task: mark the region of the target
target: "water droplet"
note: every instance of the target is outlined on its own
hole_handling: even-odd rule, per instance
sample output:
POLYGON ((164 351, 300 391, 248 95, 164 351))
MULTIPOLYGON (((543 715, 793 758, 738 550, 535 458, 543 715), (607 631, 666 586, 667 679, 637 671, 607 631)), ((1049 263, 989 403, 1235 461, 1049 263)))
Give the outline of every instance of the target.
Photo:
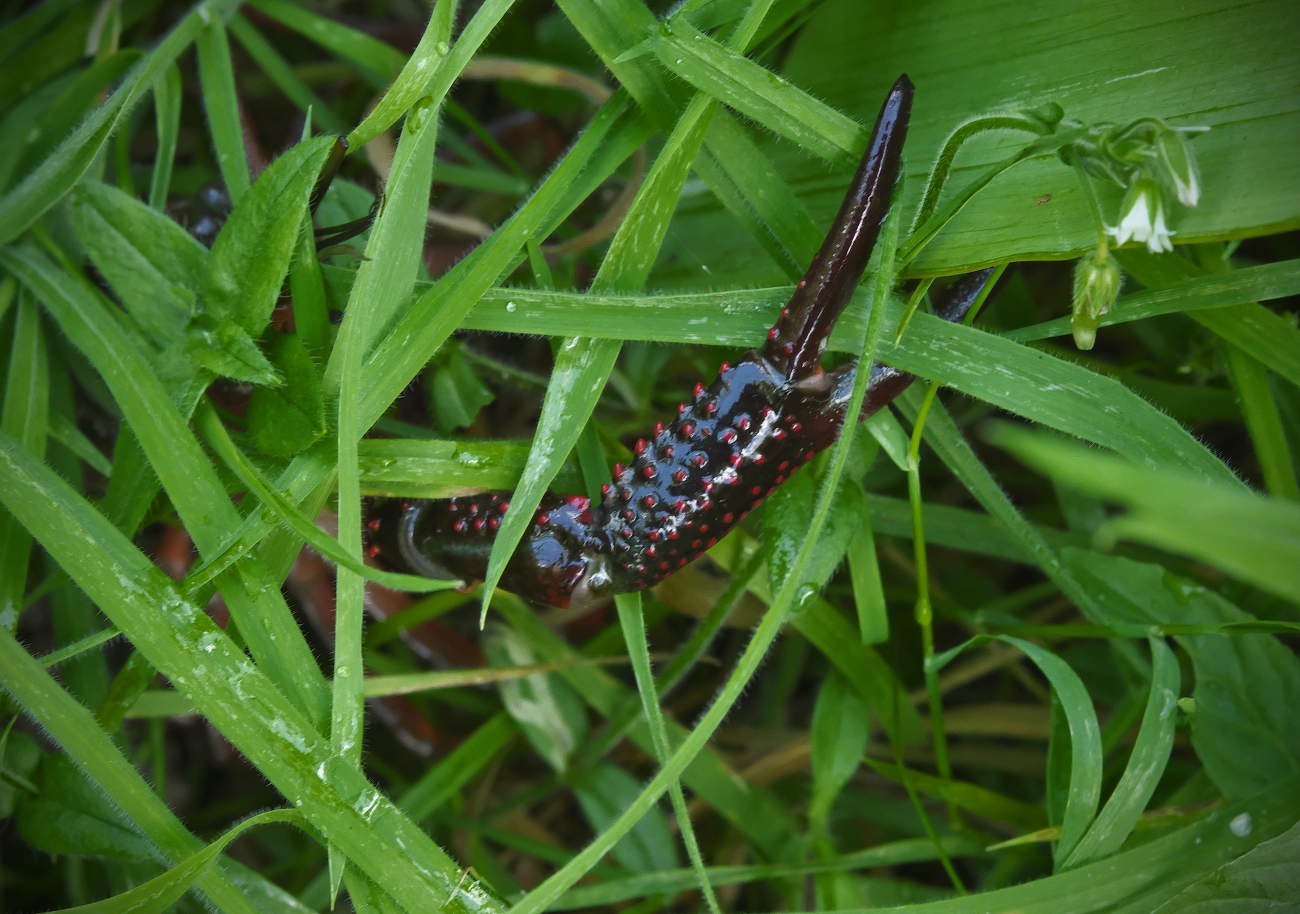
POLYGON ((447 42, 443 41, 439 41, 436 45, 436 51, 441 56, 446 56, 449 50, 449 46, 447 42))
POLYGON ((516 303, 512 302, 508 302, 506 306, 507 312, 514 313, 517 309, 516 303))
POLYGON ((1229 828, 1233 835, 1243 839, 1251 834, 1253 827, 1252 817, 1250 813, 1244 812, 1232 819, 1229 824, 1229 828))

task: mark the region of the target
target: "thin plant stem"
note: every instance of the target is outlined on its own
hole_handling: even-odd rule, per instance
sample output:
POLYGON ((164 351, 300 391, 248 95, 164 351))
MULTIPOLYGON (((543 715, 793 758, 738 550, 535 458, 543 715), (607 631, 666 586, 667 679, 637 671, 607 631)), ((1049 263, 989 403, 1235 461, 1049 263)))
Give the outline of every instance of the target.
MULTIPOLYGON (((915 617, 921 628, 926 686, 934 740, 936 765, 941 777, 951 779, 951 767, 943 721, 942 700, 937 671, 932 668, 934 652, 933 625, 933 609, 931 600, 922 508, 923 504, 919 468, 919 452, 926 419, 940 387, 939 382, 930 382, 916 418, 909 444, 907 474, 918 595, 915 607, 915 617)), ((967 326, 972 324, 1008 264, 1002 264, 992 273, 964 318, 962 323, 967 326)), ((954 830, 961 825, 960 813, 954 802, 948 801, 948 811, 954 830)))
MULTIPOLYGON (((670 748, 650 662, 640 593, 617 595, 615 600, 629 655, 644 709, 657 761, 663 767, 670 755, 670 748)), ((669 794, 692 865, 697 875, 711 914, 721 914, 695 834, 679 779, 675 778, 669 783, 669 794)))
MULTIPOLYGON (((936 766, 942 778, 951 779, 951 769, 943 721, 942 701, 937 672, 933 670, 931 662, 934 655, 933 624, 933 610, 930 597, 927 551, 924 538, 921 487, 919 473, 919 448, 926 417, 939 389, 939 382, 931 382, 921 405, 910 441, 907 466, 908 487, 913 533, 914 557, 917 579, 917 597, 914 613, 921 630, 926 685, 931 717, 936 766)), ((956 805, 948 801, 949 816, 955 828, 959 826, 960 820, 956 805)))
MULTIPOLYGON (((913 787, 901 753, 901 748, 897 740, 887 732, 900 780, 903 785, 928 837, 934 846, 941 863, 954 886, 960 894, 965 895, 967 891, 948 854, 937 834, 913 787)), ((892 689, 894 732, 898 732, 899 725, 898 716, 899 690, 895 679, 892 689)))

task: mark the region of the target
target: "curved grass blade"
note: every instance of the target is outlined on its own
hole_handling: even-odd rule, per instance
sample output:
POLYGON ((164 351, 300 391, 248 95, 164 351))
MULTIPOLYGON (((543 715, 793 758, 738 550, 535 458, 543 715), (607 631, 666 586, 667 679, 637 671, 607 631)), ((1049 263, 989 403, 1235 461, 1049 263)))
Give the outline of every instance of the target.
POLYGON ((1060 836, 1054 854, 1059 871, 1082 839, 1096 815, 1100 795, 1103 761, 1100 730, 1091 698, 1079 677, 1063 659, 1031 642, 1005 635, 993 636, 978 636, 933 658, 928 666, 936 672, 966 649, 995 639, 1017 647, 1034 662, 1048 679, 1058 695, 1067 718, 1071 743, 1070 782, 1060 836))
POLYGON ((358 74, 375 89, 383 91, 399 72, 406 59, 400 52, 386 43, 320 14, 286 0, 251 0, 250 6, 356 65, 358 74))
POLYGON ((302 815, 293 810, 272 810, 245 819, 203 849, 162 874, 123 893, 101 901, 66 909, 69 914, 160 914, 174 904, 218 858, 227 845, 253 827, 274 823, 292 824, 301 827, 306 824, 302 815))
POLYGON ((1062 869, 1070 869, 1111 855, 1119 851, 1153 794, 1166 767, 1173 744, 1180 673, 1177 659, 1162 638, 1152 637, 1148 639, 1153 657, 1151 689, 1139 734, 1123 775, 1096 820, 1062 865, 1062 869))

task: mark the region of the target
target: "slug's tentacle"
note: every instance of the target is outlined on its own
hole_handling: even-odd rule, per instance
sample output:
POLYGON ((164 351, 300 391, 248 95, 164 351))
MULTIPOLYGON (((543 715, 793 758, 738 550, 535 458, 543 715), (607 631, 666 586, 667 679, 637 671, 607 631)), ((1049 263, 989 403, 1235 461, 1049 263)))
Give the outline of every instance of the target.
POLYGON ((798 380, 820 372, 820 359, 833 324, 849 300, 875 246, 898 176, 914 91, 914 87, 905 74, 894 84, 881 110, 860 165, 830 231, 762 349, 763 356, 791 379, 798 380))
MULTIPOLYGON (((564 607, 651 586, 699 556, 840 434, 856 368, 853 363, 823 374, 818 361, 831 327, 851 295, 874 246, 898 173, 912 95, 912 84, 902 76, 886 100, 861 165, 824 245, 761 349, 747 353, 737 365, 724 364, 710 386, 699 385, 671 423, 658 423, 650 439, 637 440, 632 465, 616 467, 598 505, 581 496, 546 496, 502 575, 501 586, 529 599, 564 607)), ((506 496, 492 494, 386 504, 371 517, 372 553, 421 574, 469 580, 484 578, 496 533, 509 506, 506 496)), ((882 408, 915 378, 884 366, 874 366, 862 412, 863 418, 882 408)), ((985 272, 956 283, 940 314, 950 320, 965 314, 989 275, 985 272)))

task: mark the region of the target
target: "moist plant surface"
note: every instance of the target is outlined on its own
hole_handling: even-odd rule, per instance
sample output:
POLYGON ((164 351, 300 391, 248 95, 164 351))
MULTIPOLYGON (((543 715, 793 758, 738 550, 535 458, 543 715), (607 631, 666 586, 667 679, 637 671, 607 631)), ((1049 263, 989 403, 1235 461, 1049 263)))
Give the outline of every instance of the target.
POLYGON ((1300 65, 1294 4, 971 4, 932 0, 899 9, 859 0, 394 0, 204 0, 10 0, 0 16, 0 910, 358 912, 728 911, 1120 912, 1286 909, 1300 902, 1300 414, 1300 65), (883 102, 881 155, 863 157, 883 102))

